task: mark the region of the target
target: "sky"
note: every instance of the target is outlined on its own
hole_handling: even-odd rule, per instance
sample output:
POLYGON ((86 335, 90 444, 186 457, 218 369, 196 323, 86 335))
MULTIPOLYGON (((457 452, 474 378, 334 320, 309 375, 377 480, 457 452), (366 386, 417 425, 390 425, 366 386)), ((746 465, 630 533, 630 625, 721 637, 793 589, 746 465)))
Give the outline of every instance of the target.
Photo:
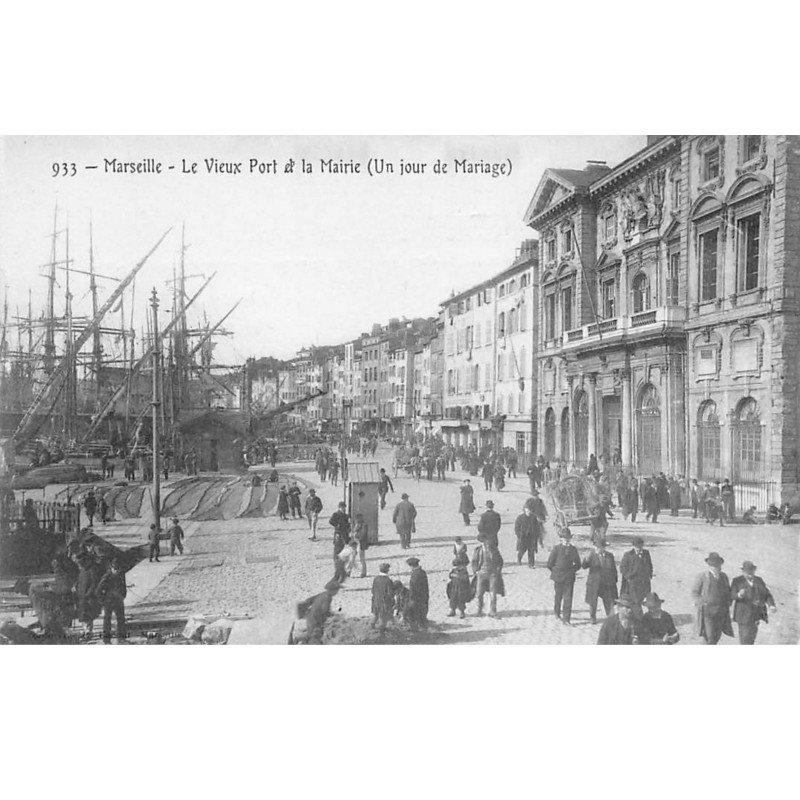
MULTIPOLYGON (((93 227, 95 269, 102 274, 123 277, 168 229, 173 229, 136 278, 135 312, 137 332, 144 326, 144 300, 153 287, 162 295, 162 313, 167 315, 172 304, 168 284, 180 254, 181 225, 186 227, 186 274, 217 275, 188 315, 193 325, 204 311, 212 325, 239 299, 243 300, 224 326, 235 334, 220 341, 215 355, 220 362, 239 365, 248 356, 292 357, 302 346, 342 343, 393 317, 432 316, 453 290, 461 291, 510 265, 522 240, 536 236, 521 219, 546 167, 581 168, 591 159, 617 163, 645 145, 645 136, 456 137, 39 137, 0 138, 0 294, 8 295, 10 315, 26 309, 31 287, 35 316, 45 306, 46 286, 41 267, 49 261, 54 209, 58 205, 58 229, 69 228, 70 254, 76 269, 88 269, 90 215, 93 227), (106 159, 139 162, 149 158, 162 163, 162 174, 122 174, 105 170, 106 159), (453 173, 458 159, 505 165, 506 175, 453 173), (322 160, 360 163, 361 174, 322 172, 322 160), (208 172, 205 159, 242 164, 240 174, 208 172), (367 174, 369 159, 391 163, 395 173, 367 174), (250 170, 251 159, 265 166, 275 158, 278 172, 250 170), (401 159, 416 166, 424 171, 399 175, 401 159), (448 168, 445 174, 432 171, 438 159, 448 168), (300 171, 302 158, 313 168, 311 174, 300 171), (294 172, 284 171, 289 159, 294 161, 294 172)), ((73 275, 75 314, 88 311, 88 277, 73 275)), ((203 281, 192 277, 187 288, 190 295, 203 281)), ((59 258, 63 258, 64 235, 59 238, 59 258)), ((111 282, 101 282, 101 292, 110 291, 111 282)))

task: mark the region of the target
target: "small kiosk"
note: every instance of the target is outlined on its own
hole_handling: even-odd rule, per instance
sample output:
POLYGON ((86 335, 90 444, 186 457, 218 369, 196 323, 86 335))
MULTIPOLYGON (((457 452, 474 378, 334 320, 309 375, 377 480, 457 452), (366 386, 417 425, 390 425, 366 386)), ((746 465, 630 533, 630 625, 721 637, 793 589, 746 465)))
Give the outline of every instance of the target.
POLYGON ((348 463, 348 510, 354 526, 356 514, 361 513, 368 526, 368 536, 370 545, 378 543, 379 496, 378 489, 380 481, 378 462, 348 463))

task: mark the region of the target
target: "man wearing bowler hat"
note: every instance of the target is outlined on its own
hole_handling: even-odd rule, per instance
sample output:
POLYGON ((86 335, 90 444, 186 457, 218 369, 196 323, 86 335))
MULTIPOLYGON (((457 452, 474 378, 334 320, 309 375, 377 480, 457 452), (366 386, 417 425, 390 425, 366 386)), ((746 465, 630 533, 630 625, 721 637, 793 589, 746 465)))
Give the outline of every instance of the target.
POLYGON ((570 529, 565 527, 559 533, 560 541, 551 551, 547 565, 554 583, 554 615, 566 625, 570 624, 575 575, 581 568, 581 560, 577 548, 571 543, 572 535, 570 529))
POLYGON ((654 592, 650 592, 645 597, 643 602, 647 610, 642 619, 641 634, 645 644, 660 645, 671 645, 676 643, 680 638, 671 615, 662 610, 663 600, 654 592))
POLYGON ((582 560, 582 568, 590 570, 587 577, 585 598, 590 610, 590 619, 593 624, 597 622, 596 616, 598 599, 602 599, 606 617, 611 615, 614 602, 617 598, 617 570, 613 554, 606 550, 607 544, 606 539, 597 539, 594 544, 594 551, 582 560))
POLYGON ((637 606, 636 613, 639 613, 641 604, 644 598, 651 590, 651 582, 653 575, 653 566, 649 551, 644 548, 644 540, 640 537, 635 537, 632 542, 634 548, 624 554, 620 563, 620 571, 621 577, 620 594, 627 594, 637 606))
POLYGON ((393 515, 393 521, 400 539, 402 549, 410 549, 411 534, 415 532, 415 521, 417 513, 415 506, 410 502, 408 493, 402 493, 401 500, 396 506, 393 515))
POLYGON ((639 643, 633 614, 634 608, 638 605, 627 595, 623 594, 615 602, 617 612, 605 619, 598 635, 597 645, 630 645, 639 643))
POLYGON ((695 632, 706 644, 717 645, 723 633, 728 636, 733 636, 733 632, 729 610, 731 599, 730 583, 728 577, 721 569, 724 560, 717 552, 711 552, 705 560, 708 567, 695 579, 691 592, 696 609, 695 632))
POLYGON ((494 502, 491 500, 486 500, 486 510, 481 516, 478 523, 478 540, 482 542, 492 543, 494 547, 498 547, 498 536, 501 525, 501 517, 494 509, 494 502))
POLYGON ((735 577, 731 583, 731 597, 733 604, 733 620, 737 622, 740 645, 753 645, 757 636, 758 626, 761 621, 768 622, 768 610, 775 614, 775 602, 773 597, 762 578, 755 575, 757 567, 750 561, 745 561, 742 565, 742 575, 735 577))

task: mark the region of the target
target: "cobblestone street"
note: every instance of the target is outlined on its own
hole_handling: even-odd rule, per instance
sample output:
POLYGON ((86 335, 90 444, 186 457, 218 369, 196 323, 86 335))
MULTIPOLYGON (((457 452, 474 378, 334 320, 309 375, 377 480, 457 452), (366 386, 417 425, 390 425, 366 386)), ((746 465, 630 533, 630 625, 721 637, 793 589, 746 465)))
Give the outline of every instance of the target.
MULTIPOLYGON (((513 522, 527 496, 527 479, 510 480, 505 491, 486 493, 479 478, 473 479, 478 510, 490 496, 503 520, 499 546, 505 560, 506 597, 498 599, 499 618, 474 617, 475 603, 468 606, 466 620, 449 618, 445 590, 455 535, 462 535, 472 551, 475 544, 477 512, 469 529, 457 514, 459 481, 465 476, 458 470, 442 482, 398 476, 380 519, 380 544, 370 548, 367 555, 369 577, 348 579, 333 606, 348 615, 368 615, 370 608, 370 587, 379 562, 391 563, 391 576, 407 582, 410 569, 404 562, 409 555, 418 555, 429 577, 431 597, 429 618, 436 623, 446 643, 594 644, 599 627, 591 625, 584 599, 585 571, 580 572, 576 583, 572 626, 561 625, 552 615, 552 584, 544 564, 555 539, 551 524, 546 527, 545 550, 538 553, 535 570, 516 564, 513 522), (405 490, 419 512, 411 551, 402 551, 391 521, 392 508, 405 490)), ((309 541, 306 520, 281 521, 276 517, 186 523, 186 551, 184 556, 163 556, 161 564, 142 563, 130 574, 131 619, 179 622, 191 614, 220 614, 269 620, 254 641, 284 642, 297 601, 319 591, 333 573, 331 528, 326 522, 341 497, 342 488, 325 483, 318 489, 325 505, 321 518, 318 543, 309 541)), ((796 525, 711 526, 683 511, 681 518, 662 517, 657 524, 611 520, 607 539, 618 563, 635 533, 643 536, 652 555, 655 574, 653 584, 680 631, 682 644, 699 643, 693 632, 690 587, 695 574, 705 569, 704 557, 714 549, 725 558, 724 569, 732 579, 745 559, 753 560, 775 596, 778 610, 768 625, 760 626, 759 644, 795 643, 800 632, 797 585, 798 551, 796 525)), ((145 520, 115 523, 105 531, 111 540, 129 544, 144 537, 145 520)), ((291 465, 291 473, 313 485, 319 485, 310 465, 291 465)), ((576 527, 573 532, 582 556, 588 549, 588 528, 576 527)), ((388 468, 392 460, 388 448, 380 448, 376 458, 388 468)), ((722 645, 737 641, 723 636, 722 645)))

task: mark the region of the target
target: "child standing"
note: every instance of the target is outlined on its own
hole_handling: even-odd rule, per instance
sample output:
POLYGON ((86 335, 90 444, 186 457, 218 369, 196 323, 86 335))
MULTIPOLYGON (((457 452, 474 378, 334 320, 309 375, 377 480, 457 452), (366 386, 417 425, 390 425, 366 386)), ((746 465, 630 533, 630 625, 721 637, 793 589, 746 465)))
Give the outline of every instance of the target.
POLYGON ((456 536, 453 551, 455 559, 465 566, 469 564, 469 559, 467 545, 463 541, 461 536, 456 536))
POLYGON ((449 581, 447 585, 447 596, 449 600, 450 610, 447 616, 454 617, 457 609, 461 618, 465 618, 465 606, 472 599, 471 584, 466 565, 459 557, 452 561, 453 568, 449 574, 449 581))

